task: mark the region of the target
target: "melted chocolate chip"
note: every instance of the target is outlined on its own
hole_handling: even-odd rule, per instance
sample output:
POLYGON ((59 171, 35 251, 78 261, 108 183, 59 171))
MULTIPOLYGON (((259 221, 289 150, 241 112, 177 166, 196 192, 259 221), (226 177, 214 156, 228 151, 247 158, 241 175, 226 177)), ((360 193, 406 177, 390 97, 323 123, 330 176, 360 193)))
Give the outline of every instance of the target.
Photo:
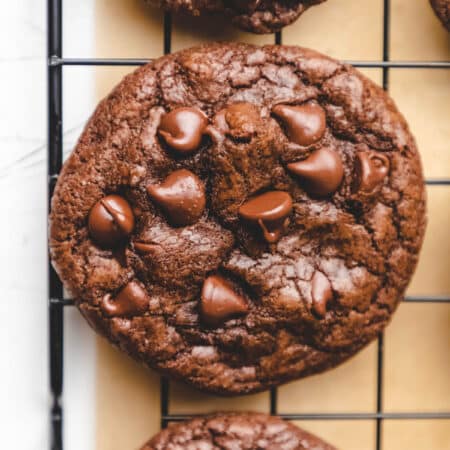
POLYGON ((199 147, 208 122, 206 115, 198 109, 187 107, 181 107, 163 115, 158 130, 159 134, 167 144, 172 149, 182 154, 187 154, 193 152, 199 147))
POLYGON ((308 146, 318 141, 323 137, 326 127, 326 117, 325 112, 322 107, 315 103, 309 103, 300 106, 280 105, 273 107, 272 112, 276 117, 280 119, 290 140, 297 144, 304 146, 308 146))
POLYGON ((372 193, 383 181, 389 172, 390 163, 388 158, 386 155, 372 151, 362 152, 357 153, 355 161, 355 181, 353 187, 353 192, 360 191, 367 193, 372 193))
POLYGON ((331 284, 327 277, 320 271, 316 271, 312 279, 311 290, 314 311, 321 317, 324 317, 326 313, 327 304, 332 298, 333 294, 331 284))
POLYGON ((136 281, 130 281, 125 287, 120 290, 113 300, 110 294, 108 294, 102 299, 101 307, 107 316, 132 316, 143 312, 148 308, 149 300, 148 294, 142 286, 136 281))
POLYGON ((216 275, 208 277, 205 281, 202 288, 200 308, 201 316, 204 322, 212 326, 217 326, 223 323, 233 317, 244 314, 248 312, 248 306, 244 298, 235 292, 232 285, 225 279, 216 275))
POLYGON ((184 226, 193 224, 201 217, 205 208, 206 201, 204 185, 195 174, 185 169, 181 169, 171 173, 160 185, 151 185, 147 186, 147 191, 150 196, 165 212, 170 223, 175 226, 184 226))
POLYGON ((237 140, 249 141, 256 132, 257 128, 261 121, 260 113, 257 107, 252 104, 243 102, 232 104, 217 113, 214 120, 216 128, 222 133, 231 137, 237 140))
POLYGON ((271 191, 260 195, 251 199, 242 205, 239 210, 239 215, 244 219, 252 223, 256 223, 261 227, 265 240, 270 243, 278 241, 286 230, 289 222, 288 217, 292 210, 292 198, 287 192, 279 191, 271 191))
POLYGON ((307 159, 287 165, 288 170, 300 178, 302 182, 302 187, 311 195, 322 197, 333 193, 337 190, 341 183, 343 178, 344 172, 342 161, 339 154, 328 148, 322 148, 312 153, 307 159))
POLYGON ((106 247, 114 247, 125 237, 131 233, 134 227, 134 216, 131 208, 129 204, 123 197, 116 195, 109 195, 98 201, 90 211, 88 219, 88 227, 91 237, 99 244, 106 247))

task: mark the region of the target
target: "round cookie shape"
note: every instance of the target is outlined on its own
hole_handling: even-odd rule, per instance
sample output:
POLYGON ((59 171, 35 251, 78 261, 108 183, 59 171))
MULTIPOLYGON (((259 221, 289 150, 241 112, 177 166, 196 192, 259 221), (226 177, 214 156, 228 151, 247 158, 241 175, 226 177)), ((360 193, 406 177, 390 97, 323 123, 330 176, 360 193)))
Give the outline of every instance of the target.
POLYGON ((128 75, 99 105, 62 170, 53 197, 50 218, 50 248, 53 265, 90 326, 139 362, 205 391, 233 395, 255 392, 331 368, 345 361, 378 336, 389 321, 405 291, 416 264, 426 224, 424 185, 419 156, 407 124, 385 92, 351 67, 310 50, 294 47, 222 43, 193 48, 160 58, 128 75), (189 152, 181 154, 174 149, 180 142, 163 138, 162 128, 177 138, 179 129, 190 138, 189 152), (167 126, 167 117, 176 123, 176 127, 167 126))
POLYGON ((431 5, 436 15, 442 23, 447 30, 450 31, 450 0, 430 0, 431 5))
POLYGON ((242 412, 244 413, 225 413, 196 418, 182 423, 172 424, 166 429, 159 433, 143 446, 140 450, 172 450, 186 448, 210 450, 217 449, 300 450, 337 450, 333 446, 323 441, 319 438, 280 418, 260 413, 242 412))
POLYGON ((261 34, 275 32, 292 23, 302 14, 312 6, 325 2, 327 0, 232 0, 228 1, 206 0, 143 0, 151 5, 161 7, 168 11, 186 13, 196 16, 213 13, 224 13, 231 18, 232 22, 243 30, 261 34))

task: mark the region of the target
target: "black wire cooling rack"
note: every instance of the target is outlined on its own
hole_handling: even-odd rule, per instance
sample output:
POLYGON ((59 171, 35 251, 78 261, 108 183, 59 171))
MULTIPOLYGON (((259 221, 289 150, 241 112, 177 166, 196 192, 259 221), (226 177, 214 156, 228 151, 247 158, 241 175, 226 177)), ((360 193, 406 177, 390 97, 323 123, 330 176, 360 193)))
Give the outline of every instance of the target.
MULTIPOLYGON (((48 192, 49 204, 62 164, 62 138, 63 122, 62 107, 63 97, 62 92, 63 66, 136 66, 148 63, 149 59, 132 59, 64 58, 62 52, 62 0, 47 0, 47 22, 48 48, 47 52, 48 88, 48 192)), ((48 259, 49 271, 48 284, 49 288, 49 322, 50 386, 52 399, 50 408, 51 428, 51 450, 63 450, 63 409, 62 405, 63 377, 64 307, 73 305, 73 301, 64 298, 62 285, 48 259)), ((277 388, 270 390, 270 412, 287 420, 372 420, 376 422, 376 440, 374 444, 376 450, 382 450, 382 423, 384 419, 397 419, 401 420, 416 419, 450 419, 450 411, 422 412, 405 412, 391 413, 383 412, 383 333, 378 337, 377 370, 377 392, 376 411, 371 413, 316 413, 278 414, 277 388)), ((450 69, 450 61, 390 61, 389 53, 390 0, 383 0, 383 59, 379 61, 345 61, 355 67, 364 68, 382 68, 382 85, 385 90, 389 90, 389 69, 450 69)), ((162 377, 160 388, 161 392, 160 411, 162 429, 170 422, 182 421, 193 417, 190 415, 174 415, 169 413, 169 381, 162 377)), ((418 303, 450 303, 450 296, 408 296, 403 301, 418 303)), ((164 33, 163 37, 164 53, 170 53, 171 48, 172 23, 170 14, 166 13, 164 17, 164 33)), ((450 185, 450 178, 425 180, 427 185, 450 185)), ((274 34, 274 43, 282 44, 282 32, 274 34)))

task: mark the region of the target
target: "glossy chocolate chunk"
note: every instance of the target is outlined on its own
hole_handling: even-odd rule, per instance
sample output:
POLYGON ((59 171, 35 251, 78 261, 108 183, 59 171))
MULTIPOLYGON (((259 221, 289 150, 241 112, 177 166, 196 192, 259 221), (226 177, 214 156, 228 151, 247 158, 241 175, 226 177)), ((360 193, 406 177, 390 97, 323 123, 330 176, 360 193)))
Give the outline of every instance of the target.
POLYGON ((295 143, 304 146, 308 146, 318 141, 323 137, 326 127, 326 117, 325 112, 322 107, 315 103, 309 103, 300 106, 282 105, 277 105, 273 107, 272 112, 282 123, 289 139, 295 143))
POLYGON ((366 193, 372 193, 377 187, 381 185, 384 179, 388 174, 390 165, 389 158, 384 154, 372 151, 362 152, 357 153, 355 161, 355 180, 353 188, 354 191, 360 191, 366 193))
POLYGON ((235 292, 232 285, 222 277, 217 275, 213 275, 208 277, 205 281, 202 288, 200 309, 202 320, 206 323, 213 326, 217 326, 223 323, 233 317, 247 313, 248 306, 244 298, 235 292))
POLYGON ((194 151, 199 147, 208 122, 206 115, 198 109, 189 107, 182 107, 174 110, 162 116, 158 129, 158 133, 170 148, 182 154, 188 154, 194 151))
POLYGON ((244 219, 250 222, 257 223, 262 229, 264 238, 270 243, 274 243, 280 239, 287 227, 289 219, 288 218, 292 210, 292 198, 287 192, 279 191, 270 191, 253 198, 242 205, 239 210, 239 215, 244 219))
POLYGON ((123 287, 113 299, 109 293, 104 297, 100 306, 107 316, 131 316, 142 313, 147 309, 149 302, 149 298, 147 293, 143 287, 136 281, 131 281, 124 288, 123 287))
POLYGON ((301 181, 301 186, 310 194, 314 196, 323 197, 334 193, 339 187, 343 179, 344 171, 342 161, 338 153, 328 148, 322 148, 312 153, 309 157, 304 160, 294 163, 288 164, 288 170, 297 176, 301 181))
POLYGON ((327 303, 332 299, 333 295, 331 284, 327 277, 320 271, 316 271, 313 276, 311 283, 311 291, 313 303, 313 308, 316 313, 321 317, 325 316, 327 307, 327 303))
POLYGON ((204 185, 195 174, 185 169, 182 169, 172 172, 160 185, 151 185, 147 186, 147 191, 150 196, 164 211, 169 222, 175 226, 184 226, 193 224, 202 216, 206 202, 204 185))
POLYGON ((103 198, 96 203, 89 213, 88 224, 89 232, 94 241, 103 246, 108 247, 114 247, 125 237, 131 233, 134 227, 134 216, 131 208, 129 204, 123 197, 116 195, 110 195, 103 198))

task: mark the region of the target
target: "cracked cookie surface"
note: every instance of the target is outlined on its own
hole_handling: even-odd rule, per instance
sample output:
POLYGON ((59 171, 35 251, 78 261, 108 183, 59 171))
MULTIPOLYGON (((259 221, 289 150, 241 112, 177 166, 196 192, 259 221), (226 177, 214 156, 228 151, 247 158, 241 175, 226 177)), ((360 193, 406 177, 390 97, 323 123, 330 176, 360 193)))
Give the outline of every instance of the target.
POLYGON ((223 43, 189 49, 158 59, 127 76, 98 107, 61 172, 52 201, 50 220, 50 248, 53 264, 78 307, 93 328, 136 360, 203 390, 228 395, 255 392, 331 368, 348 359, 377 336, 388 323, 414 271, 425 228, 425 193, 419 156, 414 141, 401 114, 385 93, 353 68, 310 50, 299 48, 223 43))
POLYGON ((281 30, 283 27, 292 23, 303 13, 312 6, 322 3, 327 0, 214 0, 144 0, 149 4, 161 7, 169 11, 187 13, 196 16, 211 13, 224 13, 231 18, 232 22, 242 29, 256 33, 270 33, 281 30))
POLYGON ((171 425, 154 437, 140 449, 143 450, 177 450, 181 449, 204 450, 264 449, 279 450, 335 450, 335 448, 321 440, 317 437, 279 418, 259 413, 224 413, 201 417, 185 422, 171 425))

